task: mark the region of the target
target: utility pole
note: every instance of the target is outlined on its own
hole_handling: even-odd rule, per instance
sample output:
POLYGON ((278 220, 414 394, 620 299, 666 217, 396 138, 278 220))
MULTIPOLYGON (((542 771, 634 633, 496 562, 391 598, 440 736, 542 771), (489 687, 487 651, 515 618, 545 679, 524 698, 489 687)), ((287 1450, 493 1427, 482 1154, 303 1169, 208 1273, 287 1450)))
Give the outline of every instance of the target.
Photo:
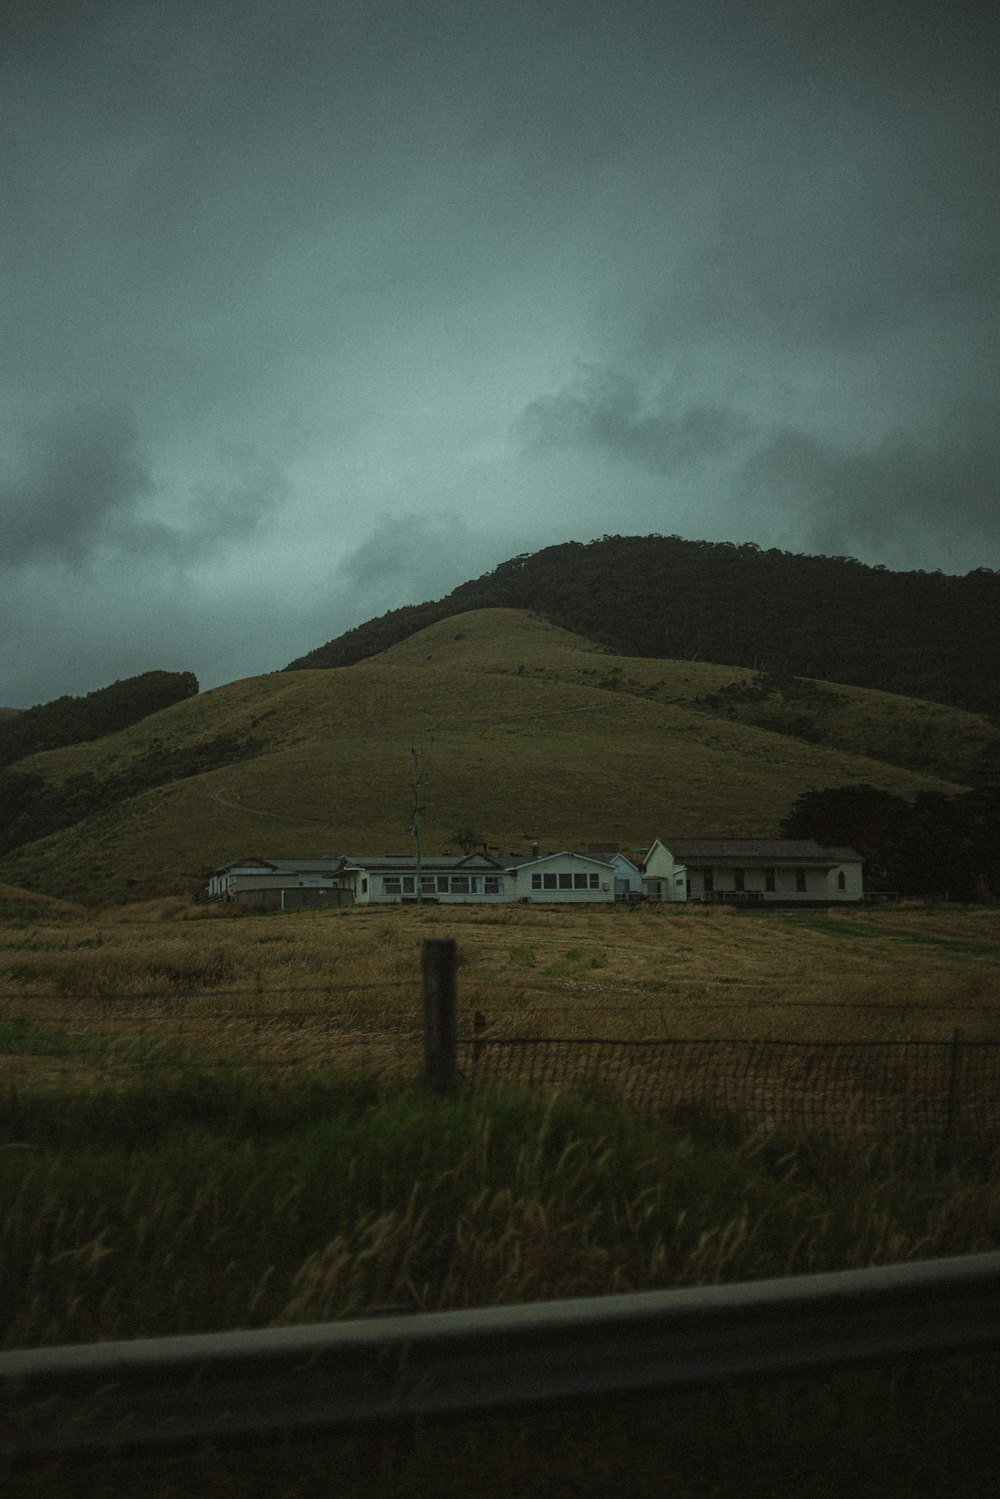
POLYGON ((422 903, 421 827, 420 821, 422 811, 421 790, 426 781, 426 776, 420 772, 417 749, 414 745, 411 749, 412 764, 413 818, 410 831, 415 841, 415 868, 416 894, 418 903, 422 903))

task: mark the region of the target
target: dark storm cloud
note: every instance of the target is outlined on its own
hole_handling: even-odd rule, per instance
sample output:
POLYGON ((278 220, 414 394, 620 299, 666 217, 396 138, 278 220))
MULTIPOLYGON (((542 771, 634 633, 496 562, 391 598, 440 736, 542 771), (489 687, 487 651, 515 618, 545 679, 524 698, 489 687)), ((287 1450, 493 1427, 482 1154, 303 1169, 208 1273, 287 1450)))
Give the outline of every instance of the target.
POLYGON ((0 567, 8 571, 54 563, 78 566, 105 554, 184 564, 194 563, 253 533, 286 493, 286 484, 273 465, 239 449, 229 453, 223 475, 194 485, 186 511, 167 524, 155 514, 156 487, 131 414, 123 409, 103 406, 80 409, 44 426, 36 425, 26 434, 19 465, 0 484, 0 567))
POLYGON ((741 491, 762 496, 800 517, 811 550, 838 555, 884 555, 887 548, 895 552, 895 565, 914 565, 927 553, 928 539, 943 564, 979 545, 985 556, 994 542, 1000 509, 1000 431, 993 406, 973 402, 952 411, 933 427, 920 433, 892 432, 868 450, 850 451, 809 434, 790 430, 778 432, 748 461, 741 476, 741 491))
POLYGON ((743 440, 748 430, 746 421, 728 407, 693 400, 675 385, 643 399, 637 379, 607 368, 591 368, 562 392, 532 401, 515 424, 515 432, 533 449, 582 447, 603 450, 606 454, 638 463, 656 473, 667 474, 721 455, 743 440))
POLYGON ((108 531, 128 520, 135 507, 153 488, 145 456, 140 451, 135 425, 129 413, 118 408, 94 407, 69 414, 43 427, 37 426, 26 435, 20 473, 5 477, 0 488, 0 521, 2 525, 0 560, 9 568, 41 557, 79 563, 108 531))
POLYGON ((376 612, 429 597, 530 547, 614 528, 857 552, 867 561, 964 568, 999 564, 990 477, 1000 354, 997 340, 1000 8, 968 0, 629 0, 365 0, 14 0, 0 14, 0 276, 6 296, 0 354, 0 549, 6 612, 0 703, 92 687, 114 674, 175 662, 208 682, 279 665, 376 612))

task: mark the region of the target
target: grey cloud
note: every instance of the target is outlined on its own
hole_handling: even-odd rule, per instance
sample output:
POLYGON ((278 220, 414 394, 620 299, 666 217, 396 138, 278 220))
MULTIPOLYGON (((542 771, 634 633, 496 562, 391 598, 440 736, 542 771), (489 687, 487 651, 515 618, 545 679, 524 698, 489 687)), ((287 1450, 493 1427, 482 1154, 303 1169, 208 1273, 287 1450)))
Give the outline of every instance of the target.
POLYGON ((930 551, 954 567, 973 566, 993 555, 1000 502, 1000 432, 993 407, 972 402, 952 410, 934 426, 919 434, 896 430, 868 449, 851 449, 796 430, 777 431, 743 466, 737 492, 779 503, 800 519, 809 548, 826 554, 892 556, 895 565, 911 565, 930 551))
POLYGON ((591 367, 577 380, 556 394, 535 399, 522 413, 515 428, 530 449, 567 448, 599 450, 616 459, 634 462, 658 474, 669 474, 720 457, 749 436, 749 425, 737 412, 720 404, 686 398, 673 381, 649 398, 643 398, 636 378, 604 367, 591 367))
POLYGON ((368 537, 340 563, 337 576, 346 595, 364 601, 370 615, 438 596, 496 561, 492 543, 483 535, 470 529, 458 516, 450 515, 425 516, 412 513, 380 516, 368 537))
POLYGON ((157 490, 131 414, 118 407, 87 408, 31 430, 20 472, 0 486, 0 518, 3 526, 0 565, 9 570, 41 563, 79 565, 102 554, 186 566, 254 534, 266 516, 287 496, 287 485, 276 465, 240 445, 223 452, 220 476, 194 484, 187 505, 170 516, 157 490))
POLYGON ((78 564, 99 541, 103 531, 125 517, 153 487, 145 457, 141 454, 135 424, 130 414, 117 407, 101 406, 83 409, 33 429, 27 436, 21 473, 8 476, 0 487, 0 516, 4 525, 0 558, 8 567, 44 557, 78 564))

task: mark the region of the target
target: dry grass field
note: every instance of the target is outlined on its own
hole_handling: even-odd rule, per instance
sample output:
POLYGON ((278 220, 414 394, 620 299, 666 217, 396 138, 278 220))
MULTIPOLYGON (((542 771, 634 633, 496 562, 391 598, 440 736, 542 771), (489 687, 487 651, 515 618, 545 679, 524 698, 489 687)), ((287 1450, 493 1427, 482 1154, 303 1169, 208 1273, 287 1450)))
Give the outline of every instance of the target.
POLYGON ((724 908, 470 908, 405 907, 248 914, 171 899, 92 911, 9 892, 0 926, 0 1016, 10 1043, 0 1073, 51 1071, 68 1079, 171 1050, 219 1059, 238 1055, 322 1069, 349 1044, 358 1058, 417 1062, 421 1014, 420 959, 423 939, 453 937, 458 941, 460 1025, 468 1037, 477 1010, 487 1019, 487 1035, 812 1041, 946 1041, 958 1027, 969 1040, 1000 1040, 1000 911, 914 904, 828 911, 743 913, 724 908))

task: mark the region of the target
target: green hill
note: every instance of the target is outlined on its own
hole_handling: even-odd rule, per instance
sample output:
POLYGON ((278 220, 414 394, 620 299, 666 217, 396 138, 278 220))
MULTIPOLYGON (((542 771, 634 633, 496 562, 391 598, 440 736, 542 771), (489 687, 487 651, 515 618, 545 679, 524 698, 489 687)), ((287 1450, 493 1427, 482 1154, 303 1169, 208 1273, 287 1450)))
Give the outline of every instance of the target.
POLYGON ((911 798, 921 790, 952 792, 965 785, 968 762, 996 733, 979 718, 880 694, 844 691, 835 702, 820 696, 823 743, 728 717, 705 700, 752 674, 699 663, 617 657, 521 610, 479 610, 443 621, 372 659, 342 669, 286 672, 240 681, 182 701, 107 738, 33 756, 7 772, 42 786, 41 806, 91 797, 90 809, 68 825, 11 849, 0 861, 0 880, 73 900, 100 902, 197 889, 209 868, 240 856, 407 851, 411 846, 410 746, 420 744, 426 772, 425 848, 447 848, 456 829, 468 826, 505 851, 520 849, 535 835, 546 849, 609 841, 641 847, 660 831, 772 835, 798 795, 811 788, 864 783, 911 798), (956 774, 930 774, 896 763, 923 724, 940 751, 951 740, 956 774))
POLYGON ((105 736, 198 692, 198 679, 190 672, 151 671, 141 675, 119 681, 81 697, 64 696, 24 710, 0 709, 0 765, 10 764, 35 753, 105 736))
POLYGON ((491 572, 461 585, 443 599, 396 610, 367 622, 290 663, 289 670, 348 665, 381 652, 434 623, 472 609, 526 608, 615 652, 637 657, 713 662, 882 690, 1000 716, 1000 573, 980 568, 963 577, 923 572, 897 573, 844 557, 800 556, 777 550, 660 536, 634 537, 607 536, 588 545, 572 542, 511 558, 491 572))

